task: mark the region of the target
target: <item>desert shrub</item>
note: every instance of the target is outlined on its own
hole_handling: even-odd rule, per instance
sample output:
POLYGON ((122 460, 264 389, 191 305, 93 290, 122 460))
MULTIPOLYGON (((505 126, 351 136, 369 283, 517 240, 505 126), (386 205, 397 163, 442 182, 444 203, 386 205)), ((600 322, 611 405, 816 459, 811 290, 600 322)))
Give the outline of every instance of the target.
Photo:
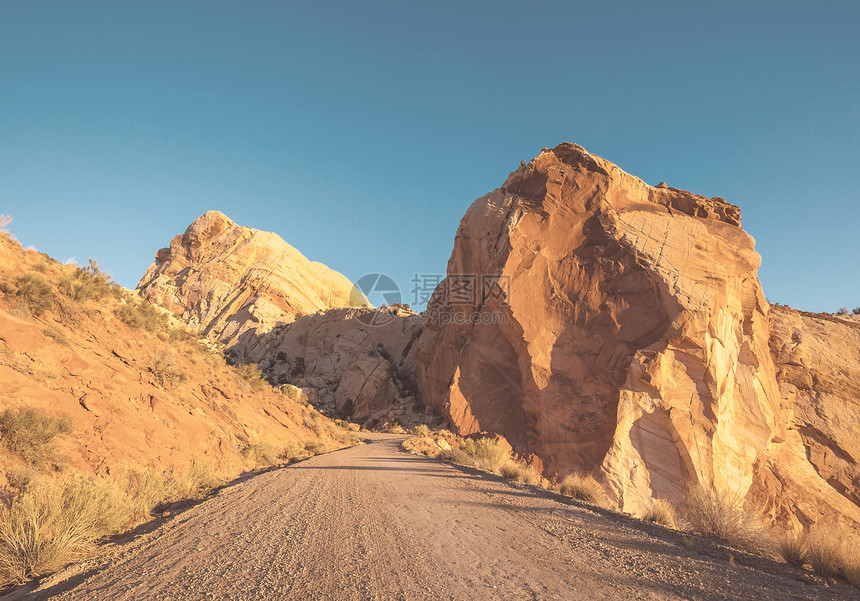
POLYGON ((241 364, 233 366, 238 378, 237 381, 242 389, 246 392, 260 392, 265 386, 267 382, 263 379, 261 371, 257 364, 251 363, 241 364))
POLYGON ((304 426, 312 430, 316 436, 322 436, 326 431, 325 424, 322 414, 312 410, 311 412, 303 421, 304 426))
POLYGON ((14 281, 14 286, 5 285, 2 290, 6 296, 10 297, 14 304, 35 316, 40 316, 46 311, 52 308, 54 301, 54 295, 52 287, 41 275, 27 273, 16 277, 14 281))
POLYGON ((288 384, 283 384, 278 389, 284 397, 293 402, 301 404, 308 404, 308 398, 301 388, 288 384))
POLYGON ((162 311, 144 299, 136 298, 131 295, 127 295, 123 302, 116 307, 114 311, 115 315, 123 322, 130 327, 137 329, 143 329, 149 332, 166 332, 168 329, 168 316, 162 311))
POLYGON ((279 454, 279 458, 283 461, 288 463, 302 460, 308 458, 311 454, 304 446, 294 439, 290 439, 279 454))
POLYGON ((11 506, 0 513, 0 576, 5 583, 20 583, 55 570, 67 563, 84 557, 93 552, 97 541, 121 529, 129 522, 123 502, 117 502, 120 494, 116 488, 104 482, 90 482, 78 477, 66 482, 31 486, 12 502, 11 506))
POLYGON ((31 408, 26 407, 17 409, 6 409, 0 413, 0 438, 11 452, 20 456, 31 464, 40 464, 47 459, 50 443, 57 436, 70 433, 72 429, 71 420, 67 417, 56 417, 45 415, 31 408))
POLYGON ((41 330, 42 334, 52 339, 59 344, 65 346, 69 346, 70 342, 66 334, 60 329, 54 326, 49 326, 41 330))
POLYGON ((465 439, 461 441, 458 448, 452 450, 448 457, 454 462, 475 467, 482 470, 497 474, 503 466, 511 460, 510 452, 501 440, 494 438, 482 438, 480 439, 465 439))
MULTIPOLYGON (((402 449, 413 454, 419 455, 423 455, 434 458, 443 457, 453 461, 455 460, 451 457, 451 450, 443 450, 432 436, 414 436, 404 440, 401 444, 402 449)), ((464 455, 468 465, 472 465, 471 459, 464 455)))
POLYGON ((162 386, 177 384, 185 379, 185 375, 177 365, 176 358, 172 353, 165 351, 155 351, 150 357, 150 362, 149 369, 158 383, 162 386))
POLYGON ((324 441, 316 440, 305 442, 305 448, 311 455, 315 455, 327 453, 330 450, 327 444, 324 441))
POLYGON ((515 461, 509 461, 500 468, 500 474, 507 479, 513 480, 517 482, 533 485, 538 485, 541 481, 541 474, 533 467, 529 465, 524 465, 515 461))
POLYGON ((673 506, 666 499, 656 499, 652 500, 648 508, 645 512, 642 519, 671 528, 675 528, 675 512, 673 506))
POLYGON ((417 436, 430 436, 430 429, 426 424, 421 424, 415 427, 414 426, 412 433, 417 436))
POLYGON ((697 486, 690 488, 687 492, 685 500, 686 517, 694 531, 706 536, 714 537, 735 548, 752 553, 763 555, 770 555, 773 545, 770 534, 762 518, 757 512, 743 509, 741 496, 725 491, 721 491, 697 486))
POLYGON ((345 429, 341 427, 333 427, 335 428, 330 428, 329 433, 332 438, 337 442, 343 445, 354 445, 359 442, 359 438, 357 434, 350 429, 345 429))
POLYGON ((275 464, 278 458, 278 454, 270 443, 259 441, 250 445, 244 449, 243 454, 248 460, 260 465, 269 466, 275 464))
POLYGON ((392 420, 387 427, 387 431, 392 434, 405 434, 406 432, 400 423, 396 420, 392 420))
POLYGON ((561 482, 559 490, 564 495, 569 496, 575 499, 599 506, 604 506, 607 502, 606 492, 601 484, 591 474, 577 473, 567 475, 561 482))
POLYGON ((91 299, 99 300, 109 295, 115 294, 116 286, 108 275, 102 271, 95 260, 90 259, 88 267, 80 268, 75 268, 75 271, 61 278, 57 286, 59 291, 72 300, 79 303, 91 299))

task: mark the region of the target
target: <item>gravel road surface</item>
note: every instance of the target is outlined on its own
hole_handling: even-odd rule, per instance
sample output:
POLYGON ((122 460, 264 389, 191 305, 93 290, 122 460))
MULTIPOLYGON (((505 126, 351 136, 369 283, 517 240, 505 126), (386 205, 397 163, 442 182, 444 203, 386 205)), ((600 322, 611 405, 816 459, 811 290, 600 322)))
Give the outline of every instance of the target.
POLYGON ((712 543, 626 518, 607 516, 534 489, 400 451, 401 436, 379 434, 364 444, 254 476, 224 489, 210 499, 156 524, 142 534, 109 545, 102 557, 69 568, 43 581, 36 590, 20 590, 4 598, 102 601, 185 600, 462 600, 779 599, 860 599, 857 590, 835 582, 818 581, 784 565, 731 552, 712 543))

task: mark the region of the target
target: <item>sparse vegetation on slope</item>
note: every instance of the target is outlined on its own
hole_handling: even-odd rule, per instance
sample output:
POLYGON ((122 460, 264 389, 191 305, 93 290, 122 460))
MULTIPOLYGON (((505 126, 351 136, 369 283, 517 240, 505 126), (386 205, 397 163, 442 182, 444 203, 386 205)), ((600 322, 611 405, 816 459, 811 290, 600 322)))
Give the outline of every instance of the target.
POLYGON ((0 412, 0 439, 11 452, 19 456, 30 464, 40 465, 46 461, 50 453, 50 443, 58 436, 72 432, 71 420, 66 417, 57 417, 46 415, 29 407, 14 409, 6 409, 0 412))
POLYGON ((114 284, 93 260, 86 268, 60 264, 37 252, 27 251, 8 236, 0 235, 0 367, 0 387, 0 493, 7 504, 0 510, 0 585, 27 580, 94 551, 100 540, 151 518, 155 508, 170 510, 188 500, 203 498, 216 486, 246 470, 309 457, 314 452, 333 450, 356 441, 355 433, 339 427, 307 406, 307 396, 297 387, 274 389, 259 378, 259 369, 230 367, 216 344, 203 345, 165 311, 114 284))

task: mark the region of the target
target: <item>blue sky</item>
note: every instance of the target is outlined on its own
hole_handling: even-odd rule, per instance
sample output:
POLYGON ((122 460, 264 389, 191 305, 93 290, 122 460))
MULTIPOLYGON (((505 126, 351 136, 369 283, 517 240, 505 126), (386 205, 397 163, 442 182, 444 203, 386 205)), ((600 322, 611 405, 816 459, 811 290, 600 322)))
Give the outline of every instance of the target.
POLYGON ((24 2, 0 1, 0 212, 14 217, 10 230, 21 240, 61 260, 96 258, 123 285, 133 287, 160 248, 205 210, 219 209, 241 224, 276 232, 311 259, 321 261, 355 279, 368 272, 388 273, 400 284, 409 303, 411 275, 444 272, 458 222, 471 202, 501 184, 518 163, 564 140, 576 142, 654 185, 659 181, 738 204, 764 262, 760 274, 767 298, 805 309, 830 311, 860 305, 860 43, 856 3, 696 3, 436 2, 412 6, 399 2, 224 3, 220 2, 24 2), (254 124, 290 158, 285 160, 254 124))

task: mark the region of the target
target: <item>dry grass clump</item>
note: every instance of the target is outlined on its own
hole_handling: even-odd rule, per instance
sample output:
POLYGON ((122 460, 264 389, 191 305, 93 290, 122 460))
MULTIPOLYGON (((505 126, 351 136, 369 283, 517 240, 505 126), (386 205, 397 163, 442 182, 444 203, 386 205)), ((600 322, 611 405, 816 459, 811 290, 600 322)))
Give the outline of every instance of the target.
POLYGON ((195 500, 203 499, 209 496, 215 488, 224 484, 225 480, 216 474, 212 466, 206 463, 193 463, 185 473, 178 477, 173 477, 174 485, 174 495, 172 500, 176 501, 195 500))
POLYGON ((762 518, 757 512, 743 509, 741 496, 725 491, 719 491, 697 486, 688 490, 685 499, 686 517, 694 531, 706 536, 717 538, 732 547, 748 552, 766 556, 772 555, 773 542, 769 531, 762 518))
POLYGON ((64 331, 54 326, 48 326, 42 329, 42 334, 52 339, 59 344, 66 346, 70 346, 70 341, 64 331))
POLYGON ((0 509, 0 585, 21 583, 56 570, 68 563, 93 554, 99 541, 109 536, 129 529, 151 517, 153 509, 165 503, 205 498, 221 482, 207 464, 194 464, 182 475, 170 470, 125 469, 110 478, 89 479, 75 475, 60 481, 34 481, 23 485, 23 491, 6 507, 0 509))
POLYGON ((604 507, 607 503, 607 495, 602 485, 591 475, 578 472, 564 477, 559 486, 559 490, 562 494, 587 503, 604 507))
POLYGON ((463 439, 458 446, 449 450, 447 458, 456 463, 498 474, 503 466, 511 460, 510 452, 506 444, 500 438, 483 438, 479 439, 463 439))
POLYGON ((860 587, 860 543, 855 539, 846 537, 846 531, 834 525, 815 524, 810 530, 786 534, 779 541, 779 552, 786 562, 797 567, 810 566, 813 572, 820 576, 827 577, 842 576, 855 586, 860 587))
POLYGON ((0 578, 6 583, 21 583, 59 568, 63 565, 92 553, 98 541, 123 527, 127 519, 116 488, 103 482, 89 482, 78 477, 67 482, 29 488, 0 513, 0 578))
POLYGON ((541 474, 533 466, 527 465, 511 460, 504 464, 500 469, 500 473, 504 478, 531 485, 539 485, 542 479, 541 474))
POLYGON ((808 556, 809 552, 806 535, 802 532, 789 532, 780 537, 777 542, 778 550, 781 557, 789 564, 798 567, 803 567, 808 561, 808 556))
POLYGON ((414 427, 412 433, 416 436, 422 437, 429 436, 431 432, 429 427, 425 424, 421 424, 414 427))
POLYGON ((185 380, 185 375, 178 366, 176 358, 174 354, 167 351, 162 350, 151 353, 149 370, 161 386, 176 384, 185 380))
MULTIPOLYGON (((842 573, 846 546, 842 535, 836 528, 819 525, 815 525, 805 536, 805 540, 807 548, 807 561, 812 568, 813 572, 821 576, 835 576, 842 573)), ((854 562, 860 562, 860 558, 854 562)))
POLYGON ((29 407, 15 409, 6 409, 0 413, 0 438, 9 451, 21 457, 30 464, 38 465, 47 460, 50 453, 50 444, 55 437, 70 433, 72 429, 71 420, 67 417, 56 417, 45 415, 29 407))
POLYGON ((648 521, 662 525, 671 528, 675 528, 676 524, 675 519, 675 512, 673 506, 665 499, 654 499, 642 517, 642 519, 648 521))

